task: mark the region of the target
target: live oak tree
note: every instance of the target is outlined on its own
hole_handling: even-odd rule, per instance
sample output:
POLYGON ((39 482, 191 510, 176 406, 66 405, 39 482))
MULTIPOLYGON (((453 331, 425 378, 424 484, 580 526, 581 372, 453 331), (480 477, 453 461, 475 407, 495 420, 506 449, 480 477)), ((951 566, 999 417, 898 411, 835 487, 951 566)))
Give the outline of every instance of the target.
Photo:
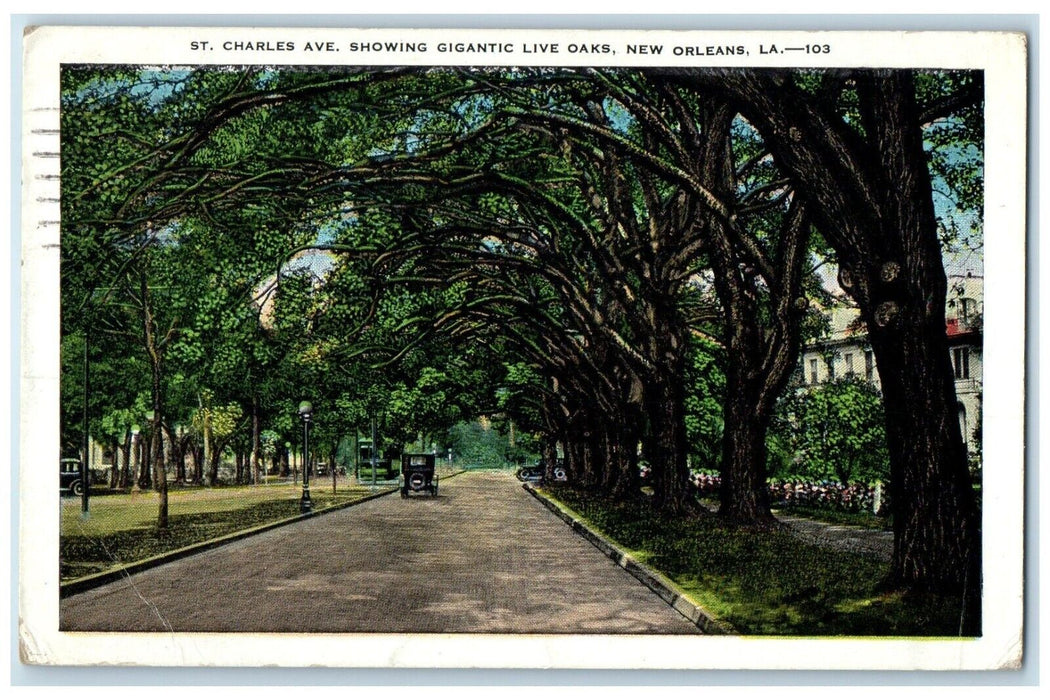
POLYGON ((761 132, 779 164, 812 206, 811 215, 839 258, 841 286, 858 302, 876 359, 883 393, 890 457, 895 541, 893 569, 894 583, 916 590, 962 594, 969 600, 965 629, 975 632, 979 624, 980 558, 979 517, 967 466, 966 451, 955 412, 954 384, 945 328, 946 280, 931 189, 931 171, 923 140, 923 127, 940 116, 971 112, 981 104, 980 75, 965 75, 937 97, 920 104, 913 71, 863 71, 826 75, 819 90, 806 89, 793 73, 746 70, 717 72, 687 79, 723 91, 761 132))

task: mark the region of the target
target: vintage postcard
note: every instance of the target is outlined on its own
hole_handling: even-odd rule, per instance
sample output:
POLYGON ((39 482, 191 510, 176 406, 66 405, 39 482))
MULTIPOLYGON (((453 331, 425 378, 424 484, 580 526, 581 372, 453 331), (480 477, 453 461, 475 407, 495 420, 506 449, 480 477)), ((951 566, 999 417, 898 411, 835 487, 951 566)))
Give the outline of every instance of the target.
POLYGON ((24 34, 22 148, 19 639, 22 662, 37 665, 666 669, 978 670, 1019 668, 1024 655, 1024 406, 1027 46, 1024 34, 985 32, 774 32, 67 27, 43 27, 24 34))

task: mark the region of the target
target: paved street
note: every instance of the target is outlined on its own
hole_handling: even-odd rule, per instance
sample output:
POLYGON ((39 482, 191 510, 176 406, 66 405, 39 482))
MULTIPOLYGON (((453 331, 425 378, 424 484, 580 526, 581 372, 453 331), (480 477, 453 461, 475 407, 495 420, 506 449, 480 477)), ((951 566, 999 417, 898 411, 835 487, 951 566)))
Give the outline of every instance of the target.
POLYGON ((60 601, 60 627, 67 631, 564 633, 633 633, 698 634, 699 630, 549 512, 507 472, 470 472, 441 482, 439 496, 402 499, 394 495, 283 527, 163 566, 60 601))

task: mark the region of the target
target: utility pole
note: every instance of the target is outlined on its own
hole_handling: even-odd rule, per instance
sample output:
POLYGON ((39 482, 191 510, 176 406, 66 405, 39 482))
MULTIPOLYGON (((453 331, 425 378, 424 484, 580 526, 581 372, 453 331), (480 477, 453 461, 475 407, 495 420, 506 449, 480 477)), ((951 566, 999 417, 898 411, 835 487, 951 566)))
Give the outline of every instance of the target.
POLYGON ((89 363, 89 330, 85 322, 84 333, 84 375, 83 380, 84 390, 83 413, 83 458, 80 464, 80 478, 82 486, 81 506, 82 512, 82 517, 87 517, 89 513, 90 471, 90 447, 89 414, 90 376, 89 363))

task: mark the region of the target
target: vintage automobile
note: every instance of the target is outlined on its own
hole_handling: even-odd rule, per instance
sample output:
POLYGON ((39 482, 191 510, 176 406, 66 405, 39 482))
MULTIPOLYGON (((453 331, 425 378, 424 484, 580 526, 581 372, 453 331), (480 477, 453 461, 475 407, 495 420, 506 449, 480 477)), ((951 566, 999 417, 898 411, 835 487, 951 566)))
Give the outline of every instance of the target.
POLYGON ((400 490, 402 498, 407 498, 410 494, 416 494, 426 492, 433 496, 437 496, 439 478, 435 471, 435 454, 403 454, 401 460, 401 473, 399 479, 400 490))
MULTIPOLYGON (((517 470, 516 475, 519 480, 525 482, 542 482, 545 478, 546 465, 542 461, 535 465, 523 467, 517 470)), ((554 481, 562 482, 567 480, 567 474, 563 462, 559 459, 556 463, 553 472, 554 481)))
POLYGON ((543 481, 545 468, 541 463, 537 465, 521 467, 516 472, 516 476, 520 481, 527 482, 539 482, 543 481))
MULTIPOLYGON (((84 492, 84 483, 81 476, 81 467, 80 460, 75 458, 64 458, 60 460, 60 490, 64 492, 68 492, 75 496, 82 496, 84 492)), ((90 473, 87 481, 90 481, 90 473)))

